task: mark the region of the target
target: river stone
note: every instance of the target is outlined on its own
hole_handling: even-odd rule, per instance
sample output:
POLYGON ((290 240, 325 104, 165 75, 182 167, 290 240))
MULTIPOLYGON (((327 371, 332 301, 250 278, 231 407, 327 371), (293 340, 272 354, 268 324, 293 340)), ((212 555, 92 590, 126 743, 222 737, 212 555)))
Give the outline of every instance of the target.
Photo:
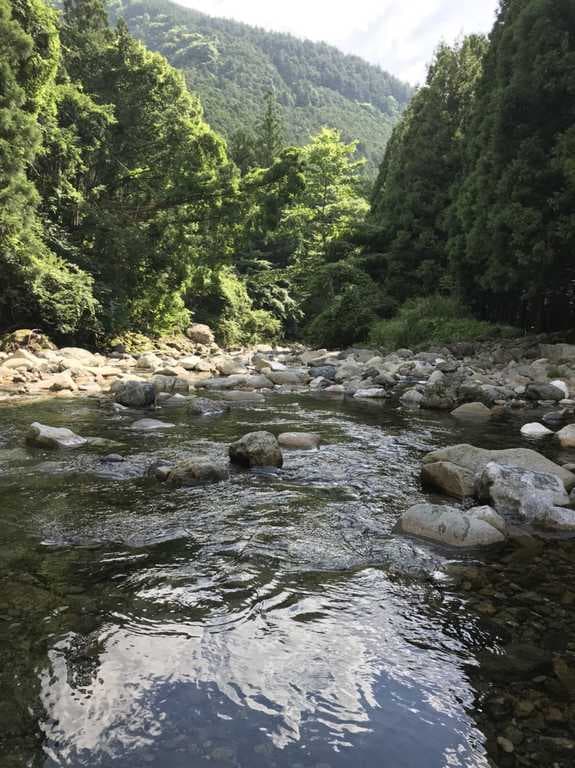
POLYGON ((531 383, 526 386, 525 397, 530 400, 545 401, 562 401, 565 397, 564 390, 551 384, 539 383, 531 383))
POLYGON ((259 431, 246 434, 241 439, 230 445, 229 450, 230 460, 235 463, 250 467, 281 467, 283 464, 283 458, 280 446, 278 440, 272 433, 264 431, 259 431))
POLYGON ((145 418, 132 423, 131 429, 135 430, 144 431, 160 430, 161 429, 173 428, 177 425, 168 422, 164 422, 154 419, 149 419, 145 418))
POLYGON ((539 423, 535 422, 526 424, 521 427, 521 434, 527 437, 536 438, 548 436, 553 434, 552 430, 550 430, 546 427, 539 423))
POLYGON ((563 399, 568 399, 570 394, 569 392, 569 388, 566 382, 562 380, 556 379, 558 380, 553 380, 549 383, 556 388, 561 390, 563 394, 563 399))
POLYGON ((281 447, 291 449, 313 450, 318 449, 321 441, 320 435, 316 433, 298 432, 288 432, 282 433, 278 436, 278 441, 281 447))
POLYGON ((515 513, 519 511, 523 501, 526 497, 535 494, 540 498, 545 497, 554 505, 561 506, 567 506, 570 502, 563 482, 557 475, 548 473, 534 472, 515 466, 511 466, 490 462, 485 467, 477 479, 476 492, 480 499, 491 502, 500 513, 515 513))
POLYGON ((156 391, 154 387, 151 383, 132 380, 127 381, 118 381, 113 384, 111 388, 115 401, 124 407, 140 408, 152 406, 155 402, 156 398, 156 391))
POLYGON ((485 421, 490 419, 492 415, 491 411, 485 404, 478 402, 466 403, 460 406, 451 412, 452 416, 459 420, 478 421, 485 421))
POLYGON ((475 476, 480 474, 488 463, 492 462, 519 467, 536 472, 550 473, 559 477, 569 491, 575 484, 575 475, 533 450, 524 448, 497 450, 488 450, 465 444, 460 444, 431 452, 423 458, 422 476, 424 481, 453 496, 462 497, 473 495, 475 490, 475 476))
POLYGON ((252 359, 252 365, 260 372, 266 369, 273 371, 283 371, 287 369, 286 365, 275 360, 264 357, 256 354, 252 359))
POLYGON ((549 494, 542 492, 534 492, 525 494, 521 501, 519 512, 525 520, 533 524, 544 528, 568 531, 575 530, 575 510, 560 506, 555 505, 549 494))
POLYGON ((425 503, 413 506, 404 513, 400 522, 401 530, 406 533, 436 541, 449 546, 460 547, 469 547, 488 546, 502 543, 507 539, 502 531, 505 527, 504 521, 490 508, 481 507, 465 511, 449 506, 442 506, 425 503))
POLYGON ((26 441, 31 445, 42 448, 61 449, 77 448, 87 444, 88 440, 78 435, 66 428, 57 428, 44 425, 38 422, 32 423, 26 436, 26 441))
POLYGON ((159 374, 155 374, 150 381, 157 393, 170 393, 168 394, 180 393, 187 394, 189 391, 189 382, 185 379, 175 376, 159 374))
POLYGON ((565 427, 555 434, 560 442, 562 448, 575 448, 575 424, 572 424, 565 427))
MULTIPOLYGON (((193 355, 188 355, 178 360, 178 364, 184 369, 189 371, 193 371, 198 370, 198 366, 204 361, 199 356, 193 355)), ((208 370, 212 367, 210 366, 208 370)))
POLYGON ((221 396, 224 400, 232 402, 265 403, 265 397, 260 393, 252 390, 248 391, 238 390, 224 391, 221 396))
POLYGON ((243 374, 238 374, 236 375, 231 375, 227 377, 215 377, 203 380, 196 385, 210 390, 221 390, 232 389, 243 386, 245 385, 248 378, 248 376, 243 374))
POLYGON ((310 374, 306 371, 292 369, 283 371, 273 371, 268 369, 266 375, 275 385, 297 385, 306 384, 310 379, 310 374))
POLYGON ((216 358, 213 362, 218 372, 224 376, 235 375, 242 375, 247 374, 246 368, 238 361, 231 357, 223 357, 221 358, 216 358))
POLYGON ((222 464, 219 464, 209 459, 201 457, 202 458, 193 458, 180 462, 173 467, 169 472, 166 479, 169 484, 183 486, 191 486, 221 481, 226 479, 229 475, 228 467, 222 464))
POLYGON ((178 407, 184 405, 189 402, 189 398, 179 393, 172 395, 166 392, 163 392, 158 394, 158 405, 161 405, 163 407, 178 407))
POLYGON ((387 397, 387 391, 382 388, 371 388, 369 389, 359 389, 354 393, 353 397, 357 399, 382 399, 387 397))
POLYGON ((210 327, 204 324, 194 323, 187 329, 186 334, 190 340, 198 344, 209 345, 213 344, 215 340, 214 334, 210 327))
POLYGON ((150 370, 154 371, 160 368, 162 364, 162 360, 155 354, 151 352, 146 352, 139 355, 137 359, 136 366, 139 369, 150 370))
POLYGON ((400 402, 405 406, 411 408, 419 408, 425 399, 423 394, 416 389, 412 388, 404 392, 400 398, 400 402))
POLYGON ((190 414, 203 416, 220 415, 230 410, 229 404, 221 401, 213 400, 206 398, 194 397, 189 403, 188 410, 190 414))
POLYGON ((312 378, 316 378, 320 377, 330 381, 334 381, 336 376, 337 368, 331 365, 324 365, 320 366, 316 366, 310 367, 309 371, 312 378))
POLYGON ((537 646, 526 644, 513 644, 506 646, 504 654, 498 654, 488 651, 480 652, 479 657, 482 672, 488 677, 492 677, 497 680, 518 679, 522 680, 540 674, 544 674, 551 671, 552 658, 549 652, 537 646))

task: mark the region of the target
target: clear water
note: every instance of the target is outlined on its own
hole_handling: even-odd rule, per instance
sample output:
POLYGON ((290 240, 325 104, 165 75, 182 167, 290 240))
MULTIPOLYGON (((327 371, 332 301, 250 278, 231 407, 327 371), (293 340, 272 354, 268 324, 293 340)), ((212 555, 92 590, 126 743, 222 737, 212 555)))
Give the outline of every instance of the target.
POLYGON ((421 455, 434 447, 465 441, 492 448, 519 445, 517 423, 461 426, 448 417, 402 412, 387 404, 343 402, 306 395, 270 397, 264 407, 236 409, 223 417, 201 418, 173 408, 153 415, 177 425, 174 429, 151 433, 134 433, 129 425, 142 414, 131 412, 117 416, 86 399, 0 405, 0 766, 199 768, 203 766, 435 768, 487 766, 485 740, 474 719, 476 695, 469 677, 479 650, 497 646, 498 638, 489 634, 459 596, 436 587, 438 567, 452 554, 390 535, 399 515, 408 505, 426 498, 419 482, 421 455), (229 482, 195 489, 170 489, 144 475, 152 462, 200 453, 225 456, 228 443, 246 432, 261 428, 273 431, 308 430, 320 432, 325 445, 317 452, 287 452, 282 472, 234 472, 229 482), (35 420, 121 443, 62 453, 28 449, 23 440, 27 426, 35 420), (100 458, 111 451, 130 458, 123 464, 104 464, 100 458))

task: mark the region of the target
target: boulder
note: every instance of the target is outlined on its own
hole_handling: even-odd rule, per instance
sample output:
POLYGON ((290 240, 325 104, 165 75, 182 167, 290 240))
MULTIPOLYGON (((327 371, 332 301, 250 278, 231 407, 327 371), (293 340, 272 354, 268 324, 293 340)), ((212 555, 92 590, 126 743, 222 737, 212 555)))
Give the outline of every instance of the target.
POLYGON ((252 364, 256 369, 258 371, 263 371, 266 369, 273 371, 282 371, 286 370, 286 366, 282 363, 278 361, 257 354, 252 357, 252 364))
POLYGON ((98 359, 94 354, 89 351, 82 348, 68 347, 57 350, 57 354, 59 357, 70 358, 79 361, 84 365, 93 365, 97 363, 98 359))
POLYGON ((275 385, 299 385, 306 384, 310 379, 310 374, 306 371, 293 369, 282 371, 274 371, 270 369, 266 369, 266 375, 275 385))
POLYGON ((259 431, 246 434, 241 439, 230 445, 229 449, 229 453, 231 461, 244 466, 253 467, 281 467, 283 464, 283 458, 280 446, 278 440, 272 433, 264 431, 259 431))
POLYGON ((69 371, 67 371, 62 373, 54 375, 51 380, 50 391, 56 392, 65 391, 76 391, 78 387, 69 371))
POLYGON ((152 352, 147 352, 140 354, 135 365, 139 369, 156 371, 155 370, 159 369, 162 364, 162 360, 158 356, 152 352))
MULTIPOLYGON (((188 371, 192 371, 199 370, 199 366, 203 361, 201 357, 194 355, 188 355, 178 360, 179 365, 183 368, 188 371)), ((211 369, 211 367, 207 370, 211 369)))
POLYGON ((121 405, 133 408, 144 408, 154 405, 156 398, 156 390, 152 383, 133 380, 114 382, 111 388, 115 401, 121 405))
POLYGON ((525 396, 528 400, 543 401, 560 401, 565 399, 565 395, 564 390, 555 385, 543 383, 529 383, 526 388, 525 396))
POLYGON ((320 445, 321 439, 320 435, 316 433, 298 432, 287 432, 285 433, 281 433, 278 437, 278 441, 281 447, 291 449, 314 450, 318 449, 320 445))
POLYGON ((569 498, 562 480, 555 474, 531 471, 519 467, 490 462, 483 469, 476 482, 476 494, 482 500, 490 502, 501 513, 516 513, 520 511, 524 498, 536 494, 538 498, 546 498, 555 506, 565 506, 569 504, 569 498))
POLYGON ((550 385, 560 390, 563 394, 563 399, 569 399, 569 388, 566 382, 562 380, 557 380, 550 381, 550 385))
POLYGON ((414 388, 409 389, 402 394, 400 401, 403 405, 409 408, 419 408, 424 400, 424 395, 414 388))
POLYGON ((435 541, 449 546, 460 547, 471 547, 488 546, 505 542, 505 524, 495 511, 488 507, 481 507, 463 511, 455 507, 435 505, 426 503, 413 506, 404 513, 400 522, 401 530, 406 533, 435 541))
POLYGON ((204 416, 220 415, 230 410, 229 404, 221 401, 205 398, 195 397, 189 402, 188 411, 190 414, 204 416))
POLYGON ((245 402, 254 404, 257 403, 265 403, 265 397, 260 393, 252 390, 248 391, 240 390, 224 391, 221 396, 224 400, 231 402, 245 402))
POLYGON ((171 485, 184 486, 192 486, 222 481, 226 479, 229 475, 229 470, 227 466, 204 457, 196 457, 177 463, 168 473, 166 479, 167 483, 171 485))
POLYGON ((353 397, 357 399, 382 399, 387 397, 387 391, 382 388, 371 388, 369 389, 359 389, 354 393, 353 397))
POLYGON ((526 493, 521 502, 519 513, 524 519, 534 525, 545 528, 555 530, 575 530, 575 510, 554 504, 552 499, 548 493, 526 493))
POLYGON ((189 398, 184 395, 177 393, 172 395, 168 392, 159 393, 157 400, 157 403, 163 407, 180 407, 185 404, 189 402, 189 398))
POLYGON ((333 382, 335 379, 337 368, 331 365, 324 365, 320 366, 315 366, 310 368, 309 371, 310 374, 313 379, 320 377, 329 381, 333 382))
POLYGON ((553 434, 552 430, 539 423, 535 422, 533 423, 529 423, 522 426, 520 431, 522 435, 526 437, 535 438, 545 437, 553 434))
POLYGON ((172 376, 159 374, 155 374, 150 381, 157 394, 162 393, 176 394, 174 393, 187 394, 189 391, 189 383, 186 379, 176 376, 172 376))
POLYGON ((575 345, 563 344, 556 344, 552 345, 541 345, 541 352, 542 356, 552 363, 557 364, 564 362, 575 362, 575 345))
POLYGON ((233 375, 226 377, 215 377, 203 380, 203 381, 196 385, 210 390, 220 390, 233 389, 245 385, 248 375, 233 375))
POLYGON ((88 440, 78 435, 66 428, 55 428, 36 422, 32 423, 26 436, 26 441, 31 445, 42 448, 63 449, 77 448, 87 444, 88 440))
POLYGON ((204 324, 194 323, 187 329, 186 334, 191 341, 203 345, 212 345, 215 341, 214 334, 210 327, 204 324))
POLYGON ((131 429, 135 430, 144 431, 150 431, 170 428, 174 428, 176 425, 172 423, 164 422, 154 419, 149 419, 145 418, 132 423, 131 429))
POLYGON ((247 373, 246 368, 239 362, 231 357, 224 357, 216 358, 213 363, 219 373, 224 376, 237 375, 242 375, 247 373))
POLYGON ((566 426, 558 432, 557 431, 556 435, 560 442, 562 448, 568 449, 569 448, 575 448, 575 423, 570 425, 566 426))
POLYGON ((451 415, 455 418, 464 421, 486 421, 490 419, 492 415, 491 411, 487 406, 480 402, 474 402, 472 403, 466 403, 460 406, 451 412, 451 415))
POLYGON ((422 473, 424 481, 455 497, 473 496, 475 489, 475 476, 480 474, 488 463, 492 462, 519 467, 533 471, 557 475, 569 491, 575 484, 575 475, 533 450, 524 448, 497 450, 488 450, 465 444, 461 444, 431 452, 424 457, 422 473))

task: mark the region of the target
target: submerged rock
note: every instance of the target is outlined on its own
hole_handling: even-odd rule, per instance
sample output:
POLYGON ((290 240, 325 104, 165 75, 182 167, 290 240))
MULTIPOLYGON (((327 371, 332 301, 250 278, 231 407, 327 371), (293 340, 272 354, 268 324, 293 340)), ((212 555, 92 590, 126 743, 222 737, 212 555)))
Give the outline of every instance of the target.
POLYGON ((471 403, 466 403, 460 406, 451 412, 451 415, 455 418, 460 420, 477 421, 484 421, 489 420, 492 416, 492 412, 487 406, 480 402, 475 402, 471 403))
POLYGON ((487 464, 491 462, 514 466, 533 471, 557 475, 569 491, 575 484, 575 475, 533 450, 524 448, 497 450, 488 450, 466 444, 462 444, 434 451, 426 455, 423 460, 422 476, 424 481, 455 497, 473 496, 475 489, 475 476, 481 473, 487 464))
POLYGON ((278 441, 281 447, 293 449, 314 450, 319 448, 321 440, 320 435, 316 433, 296 432, 288 432, 282 433, 278 436, 278 441))
POLYGON ((246 434, 241 439, 230 445, 229 449, 229 453, 231 461, 244 466, 253 467, 281 467, 283 464, 283 458, 280 446, 278 440, 272 433, 264 431, 259 431, 246 434))
POLYGON ((220 415, 230 410, 230 406, 228 403, 207 398, 195 397, 189 403, 188 408, 188 412, 193 415, 209 416, 214 415, 220 415))
POLYGON ((141 419, 131 424, 131 429, 135 430, 146 431, 158 430, 162 429, 173 428, 176 426, 175 424, 154 419, 141 419))
POLYGON ((133 380, 116 382, 112 385, 111 390, 117 403, 126 407, 139 408, 149 407, 155 404, 156 396, 156 390, 154 386, 147 382, 133 380))
POLYGON ((465 511, 449 506, 443 506, 423 503, 416 505, 407 510, 401 518, 400 525, 402 531, 409 534, 433 540, 449 546, 462 547, 469 547, 488 546, 502 543, 507 539, 504 533, 505 524, 502 518, 491 507, 479 507, 465 511))
POLYGON ((44 425, 38 422, 32 423, 26 436, 27 443, 36 447, 56 449, 64 449, 77 448, 87 444, 89 440, 78 435, 66 428, 57 428, 44 425))
POLYGON ((226 479, 229 475, 229 471, 228 467, 222 464, 203 457, 196 457, 180 462, 170 469, 166 478, 167 482, 172 485, 187 486, 191 486, 221 481, 226 479))

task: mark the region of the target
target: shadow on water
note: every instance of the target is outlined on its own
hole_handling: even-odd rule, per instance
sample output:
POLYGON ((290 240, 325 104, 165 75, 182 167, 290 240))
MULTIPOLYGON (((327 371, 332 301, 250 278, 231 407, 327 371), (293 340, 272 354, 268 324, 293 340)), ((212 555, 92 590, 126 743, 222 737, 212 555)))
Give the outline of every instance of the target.
POLYGON ((146 435, 129 428, 139 413, 112 414, 90 401, 53 400, 0 407, 0 485, 3 537, 0 546, 0 766, 170 767, 212 766, 377 766, 381 768, 488 767, 484 737, 474 718, 476 692, 469 679, 479 650, 498 647, 498 638, 456 594, 437 589, 438 570, 450 554, 391 535, 398 517, 408 505, 427 498, 418 481, 421 454, 436 447, 465 441, 492 448, 519 445, 517 424, 462 427, 449 417, 399 411, 389 405, 332 400, 309 395, 270 397, 265 406, 237 410, 218 418, 189 417, 183 408, 156 414, 177 427, 146 435), (145 475, 151 463, 198 454, 225 457, 228 442, 253 429, 317 431, 325 444, 319 452, 288 452, 282 472, 234 472, 226 483, 195 489, 168 489, 145 475), (34 419, 111 442, 64 454, 26 449, 22 436, 34 419), (122 464, 104 464, 102 456, 112 451, 127 457, 122 464))

